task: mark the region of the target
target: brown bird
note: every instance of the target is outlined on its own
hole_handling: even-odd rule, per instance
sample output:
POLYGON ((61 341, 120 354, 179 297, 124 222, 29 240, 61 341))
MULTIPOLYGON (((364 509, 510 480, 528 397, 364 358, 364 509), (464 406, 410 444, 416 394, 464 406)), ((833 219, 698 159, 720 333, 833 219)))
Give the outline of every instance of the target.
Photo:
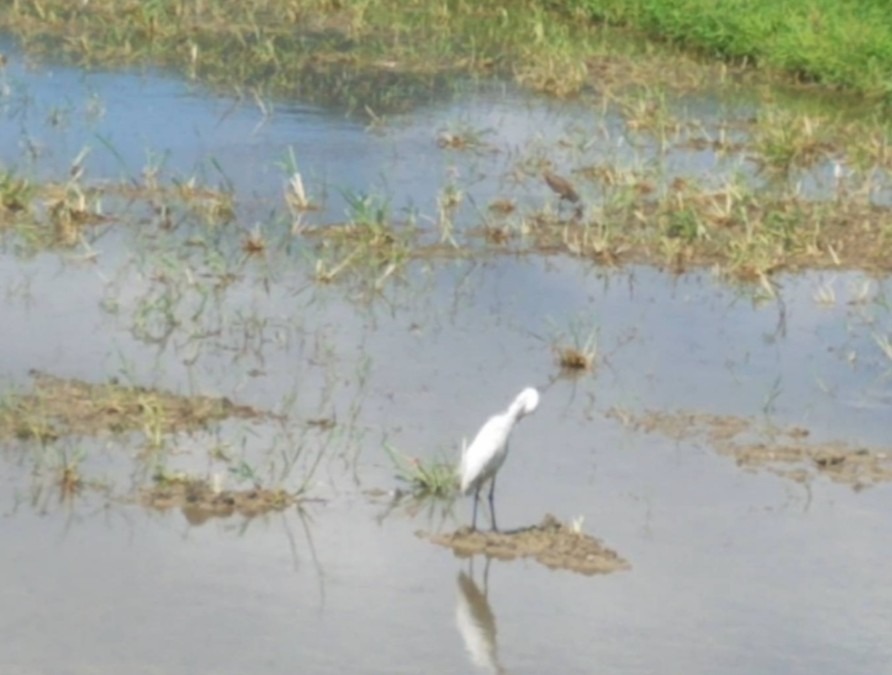
POLYGON ((548 169, 544 169, 542 175, 545 181, 552 191, 559 195, 561 201, 565 200, 576 204, 580 198, 573 185, 570 181, 565 178, 554 173, 548 169))
POLYGON ((545 168, 542 173, 544 180, 552 191, 559 195, 558 214, 560 214, 560 208, 564 200, 574 204, 578 204, 573 215, 577 219, 582 219, 584 206, 580 202, 580 197, 572 183, 565 178, 554 173, 550 169, 545 168))

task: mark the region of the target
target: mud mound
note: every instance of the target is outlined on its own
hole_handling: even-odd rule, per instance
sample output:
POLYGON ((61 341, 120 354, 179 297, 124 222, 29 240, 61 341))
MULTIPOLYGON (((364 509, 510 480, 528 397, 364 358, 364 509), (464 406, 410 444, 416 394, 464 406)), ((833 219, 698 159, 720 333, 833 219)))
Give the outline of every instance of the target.
POLYGON ((229 490, 215 491, 206 481, 198 479, 191 479, 160 483, 143 489, 140 494, 140 501, 144 506, 162 511, 179 507, 190 524, 199 525, 214 517, 227 517, 237 513, 248 518, 274 511, 280 511, 295 503, 295 496, 283 490, 254 487, 246 490, 229 490))
POLYGON ((526 557, 532 557, 540 563, 554 569, 563 569, 588 575, 608 573, 627 569, 631 566, 615 552, 605 547, 596 539, 560 522, 553 515, 547 514, 539 525, 503 532, 476 531, 466 527, 451 533, 431 533, 419 531, 416 535, 433 543, 450 548, 460 557, 467 557, 478 554, 504 560, 526 557))

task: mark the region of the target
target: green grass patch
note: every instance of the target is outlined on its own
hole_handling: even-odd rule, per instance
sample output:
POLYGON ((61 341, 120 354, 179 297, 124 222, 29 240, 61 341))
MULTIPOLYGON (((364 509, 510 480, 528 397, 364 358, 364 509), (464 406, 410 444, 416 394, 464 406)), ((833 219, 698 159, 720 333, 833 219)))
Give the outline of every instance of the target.
POLYGON ((800 79, 850 89, 865 95, 889 101, 892 96, 892 4, 874 0, 675 0, 578 0, 578 5, 587 9, 593 19, 624 25, 643 31, 649 36, 726 59, 784 71, 800 79))
POLYGON ((393 464, 398 479, 408 485, 412 494, 417 497, 450 497, 457 491, 457 473, 455 464, 444 460, 434 460, 426 461, 404 455, 388 444, 383 447, 393 464))

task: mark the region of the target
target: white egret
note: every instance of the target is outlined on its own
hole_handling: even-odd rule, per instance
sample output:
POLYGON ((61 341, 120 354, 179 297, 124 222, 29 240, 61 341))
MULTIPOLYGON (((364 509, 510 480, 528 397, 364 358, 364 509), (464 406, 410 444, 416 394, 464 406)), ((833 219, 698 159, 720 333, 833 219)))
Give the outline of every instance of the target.
POLYGON ((480 490, 486 482, 490 480, 489 499, 492 529, 497 530, 494 506, 494 491, 496 474, 506 459, 509 437, 516 423, 523 417, 535 411, 539 402, 539 393, 535 388, 529 387, 521 392, 504 413, 490 417, 479 431, 471 444, 463 451, 460 467, 460 488, 463 495, 474 493, 472 529, 476 529, 476 519, 480 490))

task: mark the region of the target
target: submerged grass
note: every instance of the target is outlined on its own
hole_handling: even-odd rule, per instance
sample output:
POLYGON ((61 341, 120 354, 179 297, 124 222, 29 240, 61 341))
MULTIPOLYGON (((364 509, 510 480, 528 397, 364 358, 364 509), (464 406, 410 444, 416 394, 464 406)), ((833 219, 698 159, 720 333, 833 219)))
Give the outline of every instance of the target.
POLYGON ((142 181, 118 182, 87 182, 76 170, 67 182, 36 182, 14 171, 0 169, 0 238, 11 239, 20 251, 31 253, 48 249, 69 249, 80 244, 88 250, 92 230, 99 226, 122 222, 145 221, 152 222, 165 230, 175 229, 184 222, 214 226, 231 222, 235 216, 234 196, 231 191, 200 184, 195 177, 161 183, 154 176, 142 181))
POLYGON ((155 443, 162 435, 203 428, 212 422, 231 417, 256 418, 264 414, 252 408, 234 404, 227 399, 198 396, 182 396, 158 390, 126 386, 116 382, 97 384, 56 377, 45 373, 34 372, 34 390, 29 393, 10 393, 0 403, 0 438, 34 439, 43 442, 51 442, 63 436, 93 436, 104 433, 142 432, 150 443, 155 443))
POLYGON ((782 427, 754 418, 687 411, 645 411, 637 413, 611 408, 606 415, 621 422, 624 426, 646 433, 659 433, 678 441, 695 439, 703 441, 720 454, 733 458, 738 466, 746 470, 766 470, 799 483, 810 483, 819 475, 857 490, 892 481, 892 454, 889 447, 867 447, 838 440, 821 441, 812 438, 811 430, 801 427, 782 427))
POLYGON ((144 506, 161 511, 179 508, 192 526, 200 525, 212 518, 225 518, 237 513, 247 518, 285 509, 297 503, 298 495, 279 488, 271 489, 257 485, 244 489, 224 489, 217 481, 181 474, 158 473, 153 478, 153 483, 140 491, 139 500, 144 506))
MULTIPOLYGON (((387 2, 338 3, 327 0, 309 0, 299 3, 271 0, 249 3, 225 0, 195 4, 169 0, 150 3, 101 0, 88 3, 20 0, 0 10, 0 27, 22 36, 30 47, 61 52, 86 65, 124 64, 173 66, 193 77, 219 84, 257 89, 319 102, 345 104, 360 111, 364 105, 385 109, 397 108, 420 93, 449 89, 451 77, 459 73, 505 71, 513 67, 506 59, 523 60, 525 45, 546 41, 557 29, 548 12, 534 2, 517 4, 456 2, 387 2)), ((575 43, 564 22, 555 37, 567 46, 575 43)))
MULTIPOLYGON (((163 340, 178 323, 189 320, 171 309, 191 289, 206 303, 215 289, 230 282, 249 259, 276 255, 288 238, 301 240, 317 282, 355 281, 373 293, 401 275, 411 261, 526 253, 563 253, 608 264, 651 263, 681 271, 693 266, 712 265, 731 277, 760 282, 776 271, 812 267, 853 267, 872 270, 892 270, 892 208, 881 199, 888 186, 892 155, 882 134, 859 134, 860 126, 768 107, 747 123, 749 135, 733 141, 685 129, 665 141, 665 152, 707 149, 743 155, 766 181, 764 188, 744 172, 715 187, 707 177, 666 176, 653 169, 622 169, 610 161, 573 168, 574 183, 585 198, 585 206, 567 214, 544 205, 522 207, 507 198, 491 202, 486 212, 474 209, 481 222, 470 229, 463 224, 471 210, 459 211, 470 199, 463 184, 450 182, 438 191, 435 228, 418 225, 426 217, 415 213, 396 219, 388 196, 371 193, 343 193, 350 219, 345 223, 305 225, 287 190, 283 201, 293 220, 289 232, 275 222, 237 227, 236 256, 225 254, 226 224, 236 224, 237 199, 231 190, 206 186, 191 178, 162 183, 155 177, 124 183, 88 184, 77 176, 64 183, 36 184, 7 171, 0 223, 0 241, 12 241, 25 252, 82 246, 91 257, 91 230, 120 223, 154 224, 140 232, 188 230, 163 263, 167 292, 141 299, 133 330, 151 341, 163 340), (801 179, 824 172, 832 183, 820 198, 802 194, 801 179), (201 284, 190 270, 196 265, 206 270, 201 284)), ((542 181, 536 170, 520 167, 521 181, 542 181)), ((441 151, 454 151, 454 143, 441 151)))
MULTIPOLYGON (((155 65, 175 69, 192 78, 252 94, 272 95, 342 106, 361 113, 402 109, 460 86, 458 76, 500 74, 535 90, 568 97, 589 88, 621 88, 645 78, 663 83, 691 78, 691 62, 681 57, 685 68, 673 68, 666 53, 657 55, 651 46, 643 48, 622 31, 609 30, 584 16, 534 0, 479 2, 465 0, 332 2, 328 0, 238 2, 231 0, 190 3, 174 0, 152 2, 108 0, 74 3, 63 0, 20 0, 0 7, 0 28, 20 36, 28 49, 63 55, 85 66, 155 65)), ((695 79, 714 82, 723 79, 719 69, 700 68, 695 79)))
POLYGON ((892 208, 875 203, 863 192, 822 200, 809 199, 800 192, 797 184, 758 191, 743 181, 732 180, 717 188, 678 178, 666 185, 658 185, 648 172, 627 171, 620 176, 606 169, 603 173, 591 171, 603 199, 584 219, 560 219, 547 210, 524 214, 527 246, 534 250, 566 253, 610 264, 634 262, 658 264, 680 272, 689 267, 711 265, 730 276, 757 282, 779 270, 838 267, 886 271, 892 269, 892 208))
POLYGON ((314 275, 316 280, 323 283, 331 283, 346 278, 359 278, 373 289, 380 289, 385 282, 400 271, 410 260, 420 258, 425 250, 420 231, 411 218, 405 222, 397 222, 391 214, 389 201, 379 195, 366 193, 344 193, 350 219, 347 223, 302 228, 299 233, 315 243, 314 275))

